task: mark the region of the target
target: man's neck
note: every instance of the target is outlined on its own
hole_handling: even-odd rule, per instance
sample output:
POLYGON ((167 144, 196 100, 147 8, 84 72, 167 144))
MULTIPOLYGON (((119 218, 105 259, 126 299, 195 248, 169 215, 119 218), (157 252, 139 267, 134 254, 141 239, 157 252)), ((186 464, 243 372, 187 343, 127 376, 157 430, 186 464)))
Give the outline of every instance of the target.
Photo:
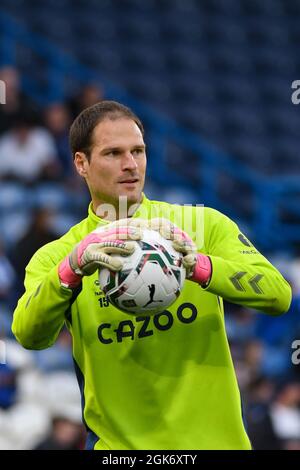
POLYGON ((118 203, 101 202, 92 200, 92 209, 95 214, 102 219, 110 222, 114 222, 116 220, 132 217, 142 202, 143 198, 143 194, 142 194, 139 202, 135 203, 128 202, 126 198, 121 197, 118 203))

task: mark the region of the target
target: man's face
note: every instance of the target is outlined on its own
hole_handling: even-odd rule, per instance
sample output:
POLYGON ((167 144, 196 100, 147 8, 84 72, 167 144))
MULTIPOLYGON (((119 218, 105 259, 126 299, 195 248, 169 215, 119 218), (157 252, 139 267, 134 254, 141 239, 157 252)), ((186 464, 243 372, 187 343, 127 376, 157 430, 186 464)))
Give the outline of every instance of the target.
POLYGON ((120 196, 126 196, 130 205, 140 202, 144 185, 146 165, 145 145, 141 131, 135 122, 128 118, 119 118, 115 120, 107 119, 100 122, 95 128, 92 137, 92 148, 89 162, 81 152, 77 153, 75 157, 75 164, 79 173, 85 178, 91 194, 93 203, 93 207, 95 212, 101 203, 109 203, 118 206, 120 196))

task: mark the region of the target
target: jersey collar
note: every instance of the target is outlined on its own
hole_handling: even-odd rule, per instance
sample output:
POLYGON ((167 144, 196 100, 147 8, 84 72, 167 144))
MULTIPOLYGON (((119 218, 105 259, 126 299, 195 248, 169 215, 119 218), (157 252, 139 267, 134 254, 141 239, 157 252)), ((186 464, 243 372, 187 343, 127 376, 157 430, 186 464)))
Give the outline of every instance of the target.
MULTIPOLYGON (((92 203, 91 201, 88 207, 88 218, 90 222, 94 225, 99 226, 103 226, 109 223, 109 222, 101 218, 95 214, 92 208, 92 203)), ((143 198, 142 201, 140 205, 135 212, 133 216, 133 218, 134 218, 138 217, 140 210, 142 214, 144 213, 143 208, 146 212, 150 204, 150 200, 146 197, 144 193, 142 194, 143 198)))

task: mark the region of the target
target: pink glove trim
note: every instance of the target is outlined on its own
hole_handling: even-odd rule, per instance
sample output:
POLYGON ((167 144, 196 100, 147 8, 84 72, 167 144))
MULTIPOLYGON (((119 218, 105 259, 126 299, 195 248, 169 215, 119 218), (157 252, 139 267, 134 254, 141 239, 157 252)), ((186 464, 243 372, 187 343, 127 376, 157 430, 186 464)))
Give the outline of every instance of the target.
POLYGON ((58 270, 58 272, 61 283, 64 287, 73 288, 77 287, 80 283, 82 278, 78 275, 71 269, 69 261, 69 257, 67 255, 60 264, 58 270))
POLYGON ((212 271, 212 267, 211 262, 209 257, 198 252, 197 256, 197 260, 192 277, 190 279, 200 284, 200 285, 204 285, 208 283, 211 277, 212 271))

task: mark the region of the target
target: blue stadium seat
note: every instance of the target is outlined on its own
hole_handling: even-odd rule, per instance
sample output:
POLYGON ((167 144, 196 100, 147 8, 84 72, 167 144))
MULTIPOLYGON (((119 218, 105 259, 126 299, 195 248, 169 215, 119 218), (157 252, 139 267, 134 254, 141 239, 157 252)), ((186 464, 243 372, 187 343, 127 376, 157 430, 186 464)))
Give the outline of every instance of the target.
POLYGON ((203 74, 203 73, 207 75, 210 71, 210 61, 206 50, 202 48, 192 48, 187 44, 182 43, 179 39, 177 42, 173 42, 170 44, 166 43, 164 46, 165 59, 172 71, 175 78, 175 80, 177 75, 188 75, 192 71, 196 73, 203 74))
POLYGON ((0 186, 0 214, 4 214, 8 213, 12 211, 22 211, 23 209, 26 211, 31 208, 32 203, 31 196, 31 191, 19 183, 9 182, 5 182, 1 181, 0 186))
POLYGON ((246 132, 243 134, 233 135, 230 143, 230 148, 233 155, 236 159, 249 164, 249 166, 253 167, 265 174, 275 174, 277 169, 276 164, 272 150, 266 141, 262 138, 254 138, 246 132))
POLYGON ((222 74, 222 70, 233 74, 239 73, 243 73, 247 74, 252 72, 252 61, 248 51, 241 47, 233 47, 230 45, 216 43, 209 46, 209 54, 211 58, 211 62, 215 68, 222 74))
POLYGON ((139 44, 130 41, 120 46, 120 51, 122 59, 123 66, 131 73, 133 68, 138 68, 133 70, 138 73, 144 69, 151 72, 152 71, 157 73, 158 79, 162 73, 163 74, 165 66, 165 58, 159 48, 155 49, 152 42, 144 41, 139 44))
POLYGON ((165 82, 161 77, 155 74, 145 73, 141 74, 132 73, 132 75, 126 74, 126 82, 128 91, 132 93, 138 97, 144 96, 144 98, 155 104, 161 103, 166 103, 170 98, 170 90, 169 83, 165 82))
POLYGON ((3 241, 6 248, 9 249, 15 245, 22 237, 25 233, 28 228, 31 221, 31 212, 25 209, 20 210, 15 210, 0 216, 1 234, 1 240, 3 241))
MULTIPOLYGON (((267 109, 266 113, 268 117, 267 123, 270 127, 275 135, 275 137, 279 136, 283 138, 289 138, 289 136, 296 138, 299 138, 299 110, 298 106, 292 106, 287 101, 283 104, 276 102, 267 109)), ((295 147, 298 148, 299 144, 295 147)))
POLYGON ((61 212, 54 214, 51 218, 51 230, 59 237, 66 233, 70 228, 80 221, 80 220, 73 211, 69 211, 67 212, 61 212))
POLYGON ((214 105, 217 99, 217 88, 213 82, 209 82, 206 76, 202 74, 200 77, 196 74, 188 73, 190 74, 178 74, 171 84, 172 90, 172 96, 177 100, 181 100, 181 103, 184 107, 185 105, 184 101, 192 104, 194 101, 196 109, 200 105, 207 104, 214 105))
POLYGON ((247 46, 247 32, 242 22, 238 22, 234 17, 232 17, 221 15, 215 15, 210 17, 209 21, 205 21, 203 26, 205 30, 205 37, 211 41, 220 44, 224 43, 227 45, 231 44, 232 47, 241 46, 247 46))
POLYGON ((271 69, 275 74, 277 71, 284 76, 286 75, 290 76, 294 71, 296 74, 296 65, 294 55, 287 47, 281 49, 277 47, 271 46, 264 46, 260 45, 260 47, 253 48, 253 53, 255 64, 265 70, 271 69))
POLYGON ((187 103, 183 109, 178 108, 177 117, 181 116, 181 118, 186 124, 189 127, 196 131, 202 130, 203 136, 210 139, 217 133, 220 132, 221 123, 220 122, 219 116, 208 108, 200 107, 202 106, 195 107, 193 103, 187 103))
POLYGON ((35 207, 43 207, 52 209, 57 210, 65 210, 71 207, 75 208, 72 200, 69 195, 66 191, 61 185, 50 183, 45 183, 39 185, 34 191, 33 195, 35 207))
POLYGON ((253 82, 252 78, 247 75, 221 75, 215 82, 215 86, 217 90, 217 95, 221 97, 221 101, 225 101, 230 110, 231 104, 236 104, 234 105, 246 103, 253 107, 254 103, 258 105, 261 98, 257 85, 253 82))

